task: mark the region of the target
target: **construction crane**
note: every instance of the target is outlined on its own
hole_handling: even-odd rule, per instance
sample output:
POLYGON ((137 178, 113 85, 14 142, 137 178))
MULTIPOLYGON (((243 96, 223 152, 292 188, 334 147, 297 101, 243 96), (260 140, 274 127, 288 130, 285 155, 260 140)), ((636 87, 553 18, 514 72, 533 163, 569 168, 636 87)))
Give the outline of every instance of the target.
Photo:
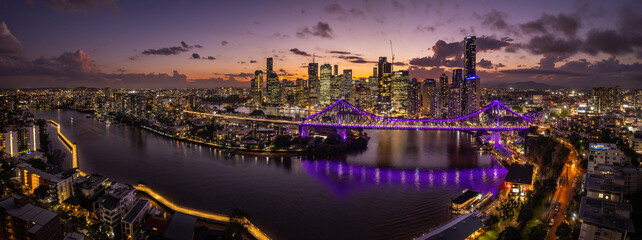
POLYGON ((392 57, 391 60, 391 68, 392 70, 392 66, 394 65, 394 58, 395 56, 393 50, 392 42, 390 39, 390 45, 392 57))

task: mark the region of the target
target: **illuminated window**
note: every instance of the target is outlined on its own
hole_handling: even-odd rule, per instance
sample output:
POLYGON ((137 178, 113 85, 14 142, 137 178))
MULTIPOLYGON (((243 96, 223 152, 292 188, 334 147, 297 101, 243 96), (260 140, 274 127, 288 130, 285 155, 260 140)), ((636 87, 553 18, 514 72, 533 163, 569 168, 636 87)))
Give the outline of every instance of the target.
POLYGON ((603 193, 599 193, 598 196, 599 198, 603 198, 603 193))

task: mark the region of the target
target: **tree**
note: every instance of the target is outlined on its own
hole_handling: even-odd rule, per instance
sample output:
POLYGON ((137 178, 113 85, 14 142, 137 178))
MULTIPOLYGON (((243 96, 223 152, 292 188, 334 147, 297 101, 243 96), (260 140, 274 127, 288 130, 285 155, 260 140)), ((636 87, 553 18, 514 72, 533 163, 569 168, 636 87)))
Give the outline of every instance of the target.
POLYGON ((46 165, 42 160, 38 159, 30 159, 26 161, 26 162, 34 168, 39 170, 44 171, 46 170, 46 165))
POLYGON ((533 217, 533 212, 531 207, 530 205, 532 204, 525 204, 520 210, 518 214, 517 221, 521 226, 522 226, 533 217))
POLYGON ((531 239, 545 239, 545 238, 547 234, 547 227, 544 223, 540 222, 539 223, 531 228, 528 233, 528 238, 531 239))
POLYGON ((252 111, 249 115, 250 116, 263 116, 266 114, 261 110, 256 110, 252 111))
POLYGON ((247 231, 246 229, 248 225, 247 218, 249 217, 249 213, 246 212, 237 208, 236 208, 227 216, 231 219, 225 228, 225 239, 239 240, 243 240, 243 234, 247 231))
POLYGON ((519 113, 523 113, 523 111, 522 107, 518 105, 515 105, 510 108, 515 112, 519 113))
POLYGON ((230 113, 234 113, 236 112, 234 107, 228 106, 226 107, 225 108, 225 112, 230 113))
POLYGON ((291 144, 291 137, 287 135, 279 135, 275 138, 274 145, 277 148, 288 148, 291 144))
POLYGON ((333 134, 328 135, 326 139, 325 138, 325 143, 328 144, 338 144, 342 142, 342 140, 341 136, 335 133, 331 133, 333 134))
POLYGON ((492 226, 498 223, 499 222, 499 218, 496 214, 492 214, 485 223, 486 226, 492 226))
POLYGON ((49 194, 49 189, 47 185, 40 185, 36 189, 35 188, 33 193, 35 197, 39 199, 43 199, 47 197, 49 194))
POLYGON ((521 240, 520 230, 514 227, 510 226, 508 227, 507 227, 501 232, 499 234, 497 239, 500 240, 521 240))
POLYGON ((562 222, 558 227, 555 233, 560 239, 568 239, 572 229, 571 228, 566 222, 562 222))

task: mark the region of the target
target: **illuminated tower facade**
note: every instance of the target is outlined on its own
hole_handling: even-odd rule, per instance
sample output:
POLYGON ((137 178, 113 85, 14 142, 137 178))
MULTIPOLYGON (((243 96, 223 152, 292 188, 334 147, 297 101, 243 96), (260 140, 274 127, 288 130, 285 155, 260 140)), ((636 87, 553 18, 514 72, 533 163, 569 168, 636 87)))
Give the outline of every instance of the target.
POLYGON ((322 105, 326 106, 331 104, 331 92, 332 70, 332 66, 329 64, 323 64, 320 68, 320 85, 319 100, 319 104, 322 105))
POLYGON ((318 98, 320 90, 319 72, 319 68, 318 63, 308 63, 308 104, 311 106, 315 106, 319 104, 318 98))
POLYGON ((464 51, 464 78, 473 77, 471 76, 476 76, 476 37, 474 36, 467 36, 464 41, 465 48, 464 51))
POLYGON ((259 105, 262 104, 263 98, 263 90, 262 92, 263 84, 263 78, 264 80, 263 74, 264 76, 263 71, 259 70, 257 70, 256 72, 255 70, 255 75, 251 82, 251 91, 252 97, 251 95, 252 100, 255 105, 259 105))
POLYGON ((388 114, 392 107, 391 102, 391 69, 392 71, 391 63, 388 63, 386 57, 380 57, 379 60, 377 70, 377 76, 379 81, 378 86, 378 93, 377 108, 378 112, 384 114, 388 114))

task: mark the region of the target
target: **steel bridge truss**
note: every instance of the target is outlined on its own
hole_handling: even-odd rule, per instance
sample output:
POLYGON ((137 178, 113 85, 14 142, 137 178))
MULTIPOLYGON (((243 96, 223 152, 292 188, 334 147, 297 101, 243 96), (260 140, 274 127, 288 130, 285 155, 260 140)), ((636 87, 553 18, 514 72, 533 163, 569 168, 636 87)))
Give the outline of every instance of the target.
POLYGON ((429 130, 478 130, 501 131, 508 131, 528 129, 533 124, 532 120, 511 110, 500 102, 496 100, 479 110, 473 113, 455 118, 435 119, 419 119, 391 118, 378 116, 360 109, 343 100, 338 101, 321 111, 311 115, 300 124, 302 126, 325 127, 346 128, 373 129, 406 129, 429 130))

